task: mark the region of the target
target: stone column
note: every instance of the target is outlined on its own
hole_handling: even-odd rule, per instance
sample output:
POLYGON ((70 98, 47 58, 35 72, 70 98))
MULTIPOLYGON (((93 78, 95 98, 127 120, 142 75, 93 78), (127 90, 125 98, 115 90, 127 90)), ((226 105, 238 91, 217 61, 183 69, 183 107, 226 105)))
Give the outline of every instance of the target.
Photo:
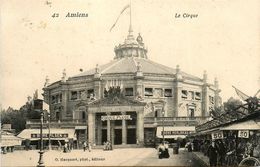
POLYGON ((202 95, 202 111, 201 116, 204 117, 208 115, 209 107, 209 97, 208 93, 209 89, 206 83, 204 86, 203 84, 202 95))
POLYGON ((94 82, 94 91, 95 97, 96 99, 100 99, 101 97, 101 80, 99 79, 95 79, 94 82))
MULTIPOLYGON (((127 130, 126 121, 124 118, 122 121, 122 143, 123 145, 127 143, 127 130)), ((122 111, 122 115, 125 115, 127 113, 123 112, 122 111)))
POLYGON ((114 144, 115 135, 114 130, 115 122, 113 121, 109 124, 111 124, 111 139, 112 141, 111 142, 113 146, 114 144))
POLYGON ((207 82, 207 73, 208 72, 204 71, 203 78, 203 83, 204 83, 202 87, 202 111, 201 116, 203 117, 208 116, 209 112, 208 114, 209 110, 209 93, 208 95, 209 89, 209 84, 207 82))
POLYGON ((101 75, 100 70, 98 64, 97 64, 95 69, 94 80, 94 89, 95 97, 96 99, 100 99, 101 97, 101 75))
POLYGON ((100 117, 96 119, 97 121, 97 145, 102 145, 102 124, 101 117, 100 117))
POLYGON ((68 102, 69 90, 68 92, 66 83, 61 83, 62 84, 61 87, 62 100, 61 98, 62 102, 61 103, 63 107, 63 110, 61 112, 61 119, 72 118, 73 120, 72 116, 72 112, 69 110, 68 110, 67 106, 68 102))
POLYGON ((143 146, 144 142, 144 116, 143 111, 138 111, 137 114, 137 126, 136 131, 137 129, 137 134, 136 134, 138 142, 140 146, 143 146))
MULTIPOLYGON (((110 132, 111 128, 110 124, 110 120, 108 118, 107 123, 107 141, 110 141, 111 139, 111 133, 110 132)), ((110 116, 110 113, 107 113, 107 116, 110 116)))
POLYGON ((173 117, 177 117, 178 116, 179 108, 179 104, 181 103, 182 99, 181 97, 182 93, 182 83, 181 83, 177 81, 178 82, 175 82, 174 88, 173 92, 174 91, 173 95, 174 94, 173 102, 174 100, 174 105, 173 109, 174 109, 173 113, 173 117))
POLYGON ((174 96, 173 101, 174 106, 173 109, 174 110, 173 113, 173 117, 178 117, 179 108, 179 104, 182 100, 181 98, 182 90, 183 85, 182 87, 183 78, 180 72, 180 69, 178 64, 176 67, 176 72, 174 82, 174 88, 173 92, 174 96))
POLYGON ((88 141, 92 143, 91 144, 95 145, 95 114, 91 112, 88 112, 88 141))

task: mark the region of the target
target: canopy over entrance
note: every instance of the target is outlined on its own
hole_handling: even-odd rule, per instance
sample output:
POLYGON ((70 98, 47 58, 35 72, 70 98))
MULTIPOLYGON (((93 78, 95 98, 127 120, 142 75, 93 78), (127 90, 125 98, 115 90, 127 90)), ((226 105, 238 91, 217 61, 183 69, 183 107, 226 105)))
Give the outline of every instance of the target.
POLYGON ((260 125, 259 121, 258 123, 253 120, 247 120, 249 121, 241 122, 240 122, 233 124, 220 128, 220 130, 260 130, 260 125))

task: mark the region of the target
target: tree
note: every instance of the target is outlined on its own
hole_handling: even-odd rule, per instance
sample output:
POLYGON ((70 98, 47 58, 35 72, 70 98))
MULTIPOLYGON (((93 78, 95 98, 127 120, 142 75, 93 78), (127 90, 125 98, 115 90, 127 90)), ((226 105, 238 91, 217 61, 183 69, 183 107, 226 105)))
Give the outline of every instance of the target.
POLYGON ((10 124, 12 125, 12 129, 15 129, 16 132, 19 132, 23 130, 24 129, 25 129, 26 120, 24 116, 23 117, 23 113, 18 110, 13 109, 13 108, 10 107, 6 110, 2 110, 1 113, 1 123, 4 124, 10 124))
POLYGON ((240 106, 244 104, 238 99, 236 99, 232 97, 230 97, 227 102, 224 102, 224 110, 227 111, 233 111, 239 107, 240 106))

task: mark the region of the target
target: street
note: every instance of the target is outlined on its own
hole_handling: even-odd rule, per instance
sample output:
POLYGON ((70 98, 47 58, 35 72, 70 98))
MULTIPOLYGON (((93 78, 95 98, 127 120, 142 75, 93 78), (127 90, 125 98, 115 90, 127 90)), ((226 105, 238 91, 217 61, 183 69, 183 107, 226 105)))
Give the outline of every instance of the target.
MULTIPOLYGON (((50 151, 46 151, 44 154, 44 162, 46 166, 203 166, 202 162, 196 158, 194 154, 182 149, 180 150, 179 154, 173 154, 172 149, 170 149, 170 159, 158 159, 157 150, 152 148, 128 148, 126 149, 116 149, 112 151, 104 151, 100 149, 95 149, 90 152, 81 150, 73 150, 68 153, 64 153, 61 151, 54 150, 50 151)), ((31 150, 29 151, 16 151, 12 153, 1 154, 1 162, 2 166, 36 166, 39 158, 38 150, 31 150)))

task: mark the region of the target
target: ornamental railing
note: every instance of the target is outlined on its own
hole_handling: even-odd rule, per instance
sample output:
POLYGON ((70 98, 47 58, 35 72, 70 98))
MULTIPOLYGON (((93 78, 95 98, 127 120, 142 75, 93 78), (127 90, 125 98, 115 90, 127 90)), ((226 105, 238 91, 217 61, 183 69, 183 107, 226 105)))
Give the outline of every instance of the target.
POLYGON ((153 122, 158 121, 156 122, 166 121, 164 122, 171 121, 201 121, 209 119, 206 117, 144 117, 144 122, 153 122))
MULTIPOLYGON (((80 123, 85 123, 88 121, 85 119, 61 119, 59 120, 50 120, 50 124, 55 123, 64 123, 62 124, 67 123, 71 123, 75 124, 80 123)), ((26 124, 40 124, 40 119, 28 119, 30 120, 26 120, 26 124)), ((49 123, 48 120, 44 120, 44 123, 49 123)))

